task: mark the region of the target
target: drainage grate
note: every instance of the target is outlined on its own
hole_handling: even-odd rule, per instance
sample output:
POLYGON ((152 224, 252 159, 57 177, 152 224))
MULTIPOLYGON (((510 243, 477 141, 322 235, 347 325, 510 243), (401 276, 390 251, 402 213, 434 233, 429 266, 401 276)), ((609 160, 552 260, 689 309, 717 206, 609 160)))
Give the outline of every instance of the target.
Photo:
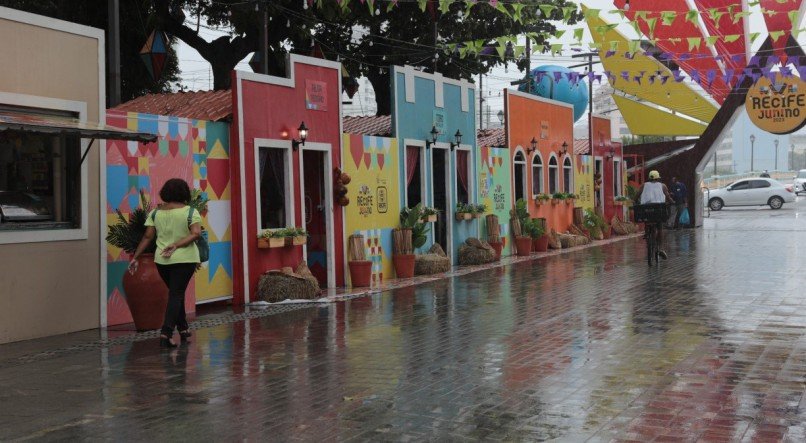
MULTIPOLYGON (((134 333, 105 340, 100 340, 78 344, 56 349, 27 355, 0 362, 0 369, 37 362, 84 351, 96 350, 112 346, 158 338, 159 334, 158 330, 149 331, 134 333)), ((199 319, 190 323, 189 329, 196 330, 224 325, 293 311, 312 307, 329 306, 331 303, 292 303, 294 304, 271 305, 264 308, 253 308, 248 312, 217 315, 206 318, 199 319)))

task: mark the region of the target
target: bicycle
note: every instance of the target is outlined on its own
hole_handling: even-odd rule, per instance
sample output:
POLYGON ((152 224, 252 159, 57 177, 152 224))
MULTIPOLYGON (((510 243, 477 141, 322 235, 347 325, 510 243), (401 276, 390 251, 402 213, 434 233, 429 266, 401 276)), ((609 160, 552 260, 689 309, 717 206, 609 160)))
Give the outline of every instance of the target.
POLYGON ((658 231, 662 228, 662 224, 668 220, 669 216, 669 205, 665 203, 635 205, 633 207, 636 223, 645 223, 646 227, 647 257, 648 266, 653 266, 653 261, 657 265, 659 261, 660 246, 658 240, 658 231))

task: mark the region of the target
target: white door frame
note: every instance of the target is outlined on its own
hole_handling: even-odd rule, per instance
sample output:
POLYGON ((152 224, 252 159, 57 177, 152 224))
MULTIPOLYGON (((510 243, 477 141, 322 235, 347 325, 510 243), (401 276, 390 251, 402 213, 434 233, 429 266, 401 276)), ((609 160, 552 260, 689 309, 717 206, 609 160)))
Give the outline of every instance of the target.
MULTIPOLYGON (((430 172, 430 180, 431 184, 430 189, 430 199, 431 205, 434 205, 434 191, 435 187, 434 183, 433 156, 435 149, 439 149, 444 151, 445 159, 445 174, 446 200, 446 212, 452 211, 454 207, 453 195, 451 185, 455 179, 451 170, 452 158, 449 143, 441 142, 437 142, 431 145, 430 154, 430 163, 432 166, 430 172)), ((453 264, 453 228, 454 218, 450 215, 446 213, 445 217, 446 223, 446 244, 447 251, 445 251, 453 264)), ((436 244, 436 232, 434 232, 434 241, 436 244)))
POLYGON ((426 172, 425 153, 429 151, 426 147, 426 142, 422 140, 410 139, 404 139, 403 149, 403 169, 404 173, 403 180, 403 200, 400 208, 408 207, 408 190, 407 177, 405 177, 407 161, 407 146, 418 147, 420 150, 419 158, 420 174, 420 183, 421 201, 423 206, 427 206, 426 195, 427 184, 426 179, 426 172))
MULTIPOLYGON (((325 185, 325 206, 326 240, 327 280, 328 288, 336 288, 335 261, 335 244, 334 223, 333 182, 332 177, 333 165, 331 143, 324 143, 306 142, 305 146, 300 146, 299 153, 299 160, 300 196, 301 202, 300 209, 302 222, 304 227, 306 218, 305 197, 304 150, 323 152, 325 156, 325 177, 322 177, 325 185)), ((303 260, 307 262, 307 242, 303 247, 303 260)))
MULTIPOLYGON (((597 192, 599 199, 600 203, 600 207, 603 211, 605 206, 604 195, 605 195, 604 190, 607 184, 604 180, 604 175, 605 171, 604 161, 603 157, 599 156, 594 156, 594 178, 597 170, 597 163, 600 167, 598 170, 600 173, 602 182, 599 191, 597 192)), ((595 205, 595 199, 594 202, 595 205)))

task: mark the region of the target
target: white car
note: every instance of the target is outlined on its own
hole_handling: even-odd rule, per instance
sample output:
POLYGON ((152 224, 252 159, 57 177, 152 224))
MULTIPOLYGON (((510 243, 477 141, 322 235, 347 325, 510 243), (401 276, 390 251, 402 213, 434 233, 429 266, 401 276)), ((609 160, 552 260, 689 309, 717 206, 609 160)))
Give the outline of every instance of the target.
POLYGON ((801 169, 803 170, 799 170, 798 174, 794 177, 794 181, 793 185, 795 194, 799 195, 801 192, 806 193, 806 169, 801 169))
POLYGON ((718 211, 727 206, 757 206, 768 205, 773 209, 780 209, 784 203, 791 203, 796 201, 796 197, 791 187, 769 178, 749 178, 747 179, 739 180, 726 187, 710 191, 708 197, 708 205, 711 210, 718 211))

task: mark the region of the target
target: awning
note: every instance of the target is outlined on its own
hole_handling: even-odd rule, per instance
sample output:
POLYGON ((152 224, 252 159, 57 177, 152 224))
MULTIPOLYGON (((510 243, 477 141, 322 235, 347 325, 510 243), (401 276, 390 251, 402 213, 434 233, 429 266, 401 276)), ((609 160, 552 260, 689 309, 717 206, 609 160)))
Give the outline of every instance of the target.
POLYGON ((647 161, 641 164, 636 165, 632 167, 627 170, 628 173, 632 173, 640 169, 644 169, 649 168, 655 166, 690 150, 695 146, 697 140, 693 140, 691 144, 666 153, 662 154, 647 161))
POLYGON ((152 134, 136 132, 92 122, 83 122, 73 118, 14 112, 0 112, 0 132, 9 131, 15 131, 38 134, 57 135, 61 134, 77 136, 83 138, 113 140, 130 140, 144 142, 151 142, 156 140, 157 136, 152 134))

